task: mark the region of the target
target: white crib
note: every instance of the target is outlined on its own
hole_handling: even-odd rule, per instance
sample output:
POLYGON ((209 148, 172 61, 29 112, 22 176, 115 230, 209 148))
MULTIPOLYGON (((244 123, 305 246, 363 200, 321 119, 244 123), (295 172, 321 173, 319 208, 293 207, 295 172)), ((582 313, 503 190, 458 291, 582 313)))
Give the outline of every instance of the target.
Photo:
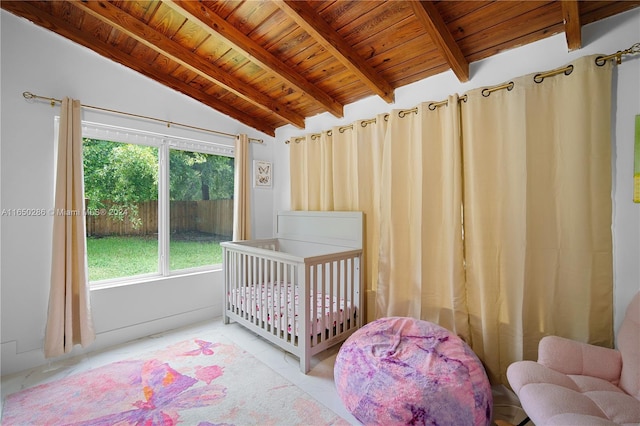
POLYGON ((301 371, 306 374, 309 370, 311 356, 343 341, 362 325, 363 294, 361 273, 363 230, 363 216, 361 212, 292 212, 278 212, 275 220, 276 238, 270 239, 222 243, 225 287, 223 317, 226 325, 232 319, 299 358, 301 371))

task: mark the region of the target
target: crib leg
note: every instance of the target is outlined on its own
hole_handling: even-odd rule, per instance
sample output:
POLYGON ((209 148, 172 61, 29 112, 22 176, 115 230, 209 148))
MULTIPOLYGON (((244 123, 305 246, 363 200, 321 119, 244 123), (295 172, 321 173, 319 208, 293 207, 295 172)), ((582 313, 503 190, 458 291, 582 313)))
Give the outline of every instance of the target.
POLYGON ((302 373, 306 375, 310 370, 310 366, 311 362, 310 358, 312 358, 306 353, 300 357, 300 369, 302 373))
POLYGON ((229 318, 226 313, 226 310, 223 310, 223 324, 228 325, 230 322, 229 318))

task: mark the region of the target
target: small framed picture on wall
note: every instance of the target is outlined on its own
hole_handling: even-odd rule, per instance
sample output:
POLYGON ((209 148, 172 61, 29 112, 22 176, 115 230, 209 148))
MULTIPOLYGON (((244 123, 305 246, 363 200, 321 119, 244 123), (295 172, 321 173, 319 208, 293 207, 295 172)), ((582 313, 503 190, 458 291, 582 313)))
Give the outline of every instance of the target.
POLYGON ((270 188, 272 185, 272 163, 266 161, 254 160, 254 187, 270 188))

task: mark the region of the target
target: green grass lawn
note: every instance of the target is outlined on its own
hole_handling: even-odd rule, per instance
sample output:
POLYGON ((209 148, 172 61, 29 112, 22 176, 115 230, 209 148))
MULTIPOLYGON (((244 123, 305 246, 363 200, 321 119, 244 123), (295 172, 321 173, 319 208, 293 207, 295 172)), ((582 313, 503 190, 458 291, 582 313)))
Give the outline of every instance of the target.
MULTIPOLYGON (((89 280, 94 281, 124 277, 158 272, 158 240, 146 237, 114 237, 87 237, 89 280)), ((170 270, 176 270, 222 263, 222 251, 218 242, 212 241, 179 241, 170 241, 170 270)))

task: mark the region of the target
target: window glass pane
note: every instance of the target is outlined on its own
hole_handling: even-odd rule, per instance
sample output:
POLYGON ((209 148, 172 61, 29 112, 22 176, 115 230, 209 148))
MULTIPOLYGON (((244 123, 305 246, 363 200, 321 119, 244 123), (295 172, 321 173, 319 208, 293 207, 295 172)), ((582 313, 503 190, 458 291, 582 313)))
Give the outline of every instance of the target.
POLYGON ((87 233, 87 244, 89 280, 94 281, 132 276, 141 274, 158 273, 158 148, 154 147, 84 138, 83 152, 87 233))
POLYGON ((222 262, 220 242, 230 240, 232 235, 233 219, 234 159, 230 157, 174 149, 170 149, 170 156, 170 270, 176 270, 218 264, 222 262))

